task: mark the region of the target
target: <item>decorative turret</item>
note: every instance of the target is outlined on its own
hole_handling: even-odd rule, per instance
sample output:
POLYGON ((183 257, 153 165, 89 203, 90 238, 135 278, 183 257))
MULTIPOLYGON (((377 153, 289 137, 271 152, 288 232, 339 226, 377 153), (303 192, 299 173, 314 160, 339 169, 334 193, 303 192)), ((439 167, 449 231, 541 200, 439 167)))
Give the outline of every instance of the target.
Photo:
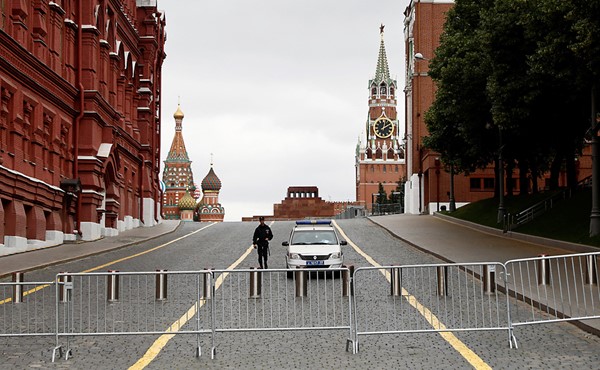
POLYGON ((384 27, 383 23, 380 27, 380 45, 375 76, 374 78, 369 81, 369 86, 372 98, 381 97, 387 97, 395 100, 395 93, 397 86, 397 82, 390 77, 389 69, 384 40, 384 27))
MULTIPOLYGON (((179 206, 183 200, 189 196, 193 199, 189 192, 193 193, 196 188, 194 184, 193 175, 191 165, 185 145, 182 132, 182 123, 184 116, 179 103, 177 109, 173 116, 176 124, 175 129, 175 133, 170 150, 164 163, 163 176, 162 180, 165 185, 165 189, 163 197, 163 216, 167 219, 183 219, 183 210, 179 206)), ((190 209, 194 209, 195 202, 190 209)))
POLYGON ((208 173, 202 181, 201 185, 203 193, 203 197, 197 206, 196 211, 199 221, 206 222, 204 221, 223 222, 225 210, 219 202, 218 198, 221 187, 221 181, 214 172, 212 162, 208 173))
POLYGON ((184 115, 181 109, 179 104, 174 116, 176 124, 175 129, 175 135, 170 149, 167 157, 166 161, 174 161, 189 160, 188 154, 185 145, 183 138, 182 131, 182 122, 184 115))

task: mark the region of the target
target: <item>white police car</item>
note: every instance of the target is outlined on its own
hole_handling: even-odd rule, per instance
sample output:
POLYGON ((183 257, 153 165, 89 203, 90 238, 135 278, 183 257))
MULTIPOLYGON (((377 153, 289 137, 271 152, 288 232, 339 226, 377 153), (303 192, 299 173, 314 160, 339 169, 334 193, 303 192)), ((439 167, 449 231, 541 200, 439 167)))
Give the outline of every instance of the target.
POLYGON ((311 268, 338 268, 342 266, 343 260, 343 254, 341 246, 348 243, 344 240, 340 240, 330 220, 305 220, 301 221, 296 221, 296 224, 290 235, 289 241, 283 242, 282 245, 287 247, 286 262, 287 268, 296 268, 300 267, 311 268))

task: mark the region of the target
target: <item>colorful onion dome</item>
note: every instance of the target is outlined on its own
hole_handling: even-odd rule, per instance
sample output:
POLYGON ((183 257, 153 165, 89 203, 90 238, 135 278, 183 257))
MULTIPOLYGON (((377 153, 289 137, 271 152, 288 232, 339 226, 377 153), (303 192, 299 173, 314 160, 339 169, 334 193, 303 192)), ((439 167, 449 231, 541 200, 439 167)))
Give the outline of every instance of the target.
POLYGON ((221 188, 221 182, 214 172, 213 168, 211 167, 208 174, 206 176, 202 181, 201 185, 203 193, 205 191, 219 191, 221 188))
POLYGON ((196 202, 195 200, 190 194, 188 190, 187 189, 185 195, 181 198, 178 204, 179 209, 182 210, 194 210, 196 206, 196 202))

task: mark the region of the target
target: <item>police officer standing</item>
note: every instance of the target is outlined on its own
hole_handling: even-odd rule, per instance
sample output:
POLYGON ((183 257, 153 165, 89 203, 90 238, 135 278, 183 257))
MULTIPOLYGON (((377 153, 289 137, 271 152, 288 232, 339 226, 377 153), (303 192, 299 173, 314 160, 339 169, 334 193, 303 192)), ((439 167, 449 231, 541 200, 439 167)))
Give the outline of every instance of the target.
POLYGON ((269 241, 272 240, 273 236, 272 232, 269 226, 264 223, 264 216, 259 217, 260 224, 255 230, 253 238, 253 243, 255 250, 257 247, 258 257, 258 261, 261 269, 268 269, 267 263, 269 251, 269 241), (264 264, 262 263, 264 258, 264 264))

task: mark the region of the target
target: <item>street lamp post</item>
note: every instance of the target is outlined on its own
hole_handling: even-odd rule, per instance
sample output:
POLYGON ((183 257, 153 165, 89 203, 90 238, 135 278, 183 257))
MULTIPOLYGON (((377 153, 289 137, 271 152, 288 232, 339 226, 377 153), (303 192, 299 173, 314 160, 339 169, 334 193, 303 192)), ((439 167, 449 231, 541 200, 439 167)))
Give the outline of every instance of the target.
POLYGON ((592 138, 591 136, 592 159, 592 206, 590 218, 590 237, 592 237, 600 235, 600 165, 600 150, 597 137, 599 126, 596 104, 596 87, 594 83, 591 92, 591 130, 592 138))
POLYGON ((436 187, 436 194, 437 208, 437 212, 441 211, 440 210, 440 193, 439 189, 440 166, 440 160, 437 156, 435 159, 436 187))
POLYGON ((504 167, 502 153, 503 149, 502 138, 502 131, 499 126, 499 145, 498 160, 499 182, 498 186, 499 192, 499 202, 497 219, 497 223, 503 222, 505 214, 504 197, 504 167))
POLYGON ((450 212, 454 212, 456 209, 456 204, 454 194, 454 167, 452 163, 450 166, 450 191, 449 208, 450 212))

